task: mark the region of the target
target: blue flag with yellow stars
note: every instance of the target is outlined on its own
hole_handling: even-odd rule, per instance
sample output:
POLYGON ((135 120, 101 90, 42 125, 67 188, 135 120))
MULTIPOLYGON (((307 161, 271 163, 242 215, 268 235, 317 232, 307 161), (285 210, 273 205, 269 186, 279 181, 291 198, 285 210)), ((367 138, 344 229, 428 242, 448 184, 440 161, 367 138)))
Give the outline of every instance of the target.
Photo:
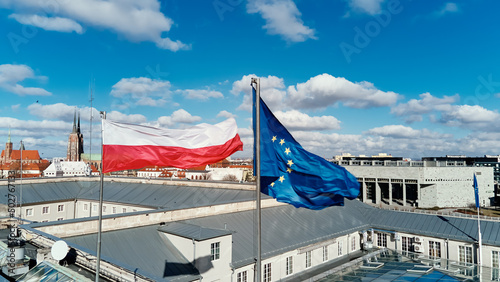
MULTIPOLYGON (((261 188, 261 192, 271 196, 281 202, 289 203, 296 207, 302 207, 317 210, 331 206, 344 204, 344 198, 353 199, 358 197, 360 190, 360 185, 356 178, 344 168, 330 162, 323 158, 305 150, 276 118, 261 98, 260 100, 260 142, 261 188)), ((254 136, 256 132, 255 123, 255 106, 254 109, 254 136)), ((255 88, 254 90, 254 101, 255 99, 255 88)))

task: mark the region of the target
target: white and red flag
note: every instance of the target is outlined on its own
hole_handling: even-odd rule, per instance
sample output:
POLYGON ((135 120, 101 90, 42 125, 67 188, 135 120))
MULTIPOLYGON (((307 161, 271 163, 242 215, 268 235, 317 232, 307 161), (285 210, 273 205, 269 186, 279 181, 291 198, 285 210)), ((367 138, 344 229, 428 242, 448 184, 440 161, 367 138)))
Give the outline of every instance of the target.
POLYGON ((186 129, 165 129, 139 125, 116 122, 102 119, 103 133, 103 149, 102 160, 104 173, 115 171, 141 168, 152 165, 182 168, 188 168, 215 163, 226 158, 236 152, 244 148, 237 131, 236 121, 232 118, 214 125, 208 124, 202 124, 186 129))

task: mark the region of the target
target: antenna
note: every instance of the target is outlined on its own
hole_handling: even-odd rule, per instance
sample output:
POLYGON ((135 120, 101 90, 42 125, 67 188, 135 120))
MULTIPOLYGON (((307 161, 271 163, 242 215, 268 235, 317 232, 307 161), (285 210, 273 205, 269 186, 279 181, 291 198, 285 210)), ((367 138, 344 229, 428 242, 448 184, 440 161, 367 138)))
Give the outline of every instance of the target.
MULTIPOLYGON (((93 114, 93 104, 92 106, 93 98, 93 92, 92 79, 92 75, 91 77, 91 81, 89 82, 90 94, 90 132, 89 137, 90 139, 89 144, 90 148, 89 151, 89 157, 90 169, 92 165, 92 132, 93 114)), ((90 174, 89 176, 92 176, 92 168, 90 174)), ((95 83, 95 78, 94 81, 95 83)))
POLYGON ((59 240, 54 243, 51 248, 51 255, 54 259, 59 261, 60 260, 64 259, 69 251, 69 248, 66 242, 62 240, 59 240))

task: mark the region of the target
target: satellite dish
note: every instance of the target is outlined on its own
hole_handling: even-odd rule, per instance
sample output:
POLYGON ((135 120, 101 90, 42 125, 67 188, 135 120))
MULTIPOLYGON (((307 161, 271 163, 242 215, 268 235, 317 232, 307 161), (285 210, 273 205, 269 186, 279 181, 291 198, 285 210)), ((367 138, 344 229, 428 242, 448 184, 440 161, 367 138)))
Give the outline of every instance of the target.
POLYGON ((65 258, 69 250, 67 243, 65 241, 59 240, 54 243, 51 248, 51 253, 52 257, 56 260, 61 260, 65 258))

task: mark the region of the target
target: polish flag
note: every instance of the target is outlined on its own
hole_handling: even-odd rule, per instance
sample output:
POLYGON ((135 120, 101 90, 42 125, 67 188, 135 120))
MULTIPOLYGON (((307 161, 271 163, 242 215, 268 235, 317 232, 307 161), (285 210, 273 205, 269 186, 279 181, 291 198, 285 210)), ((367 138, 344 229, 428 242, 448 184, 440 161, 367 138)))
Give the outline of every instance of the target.
POLYGON ((202 124, 186 129, 165 129, 132 124, 114 122, 104 119, 102 120, 103 132, 103 149, 102 160, 104 173, 121 170, 138 169, 151 165, 160 166, 168 166, 180 168, 188 168, 215 163, 226 158, 236 152, 244 148, 237 131, 236 121, 232 118, 214 125, 208 124, 202 124))

